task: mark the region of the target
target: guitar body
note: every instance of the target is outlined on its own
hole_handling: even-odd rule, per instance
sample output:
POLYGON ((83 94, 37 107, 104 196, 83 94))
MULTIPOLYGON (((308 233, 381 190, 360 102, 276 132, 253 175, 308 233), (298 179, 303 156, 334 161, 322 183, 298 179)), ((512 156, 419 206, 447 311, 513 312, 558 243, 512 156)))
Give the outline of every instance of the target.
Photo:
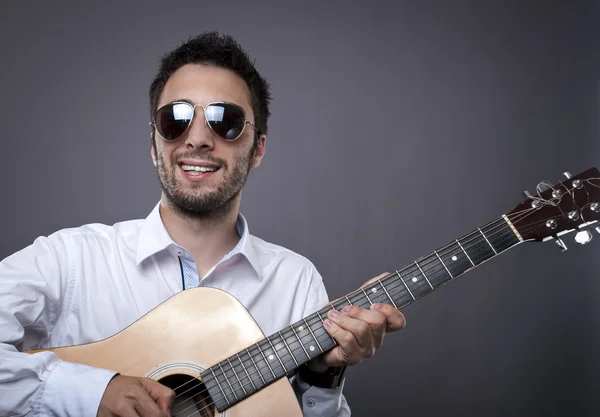
MULTIPOLYGON (((264 338, 263 333, 243 305, 232 296, 221 290, 210 288, 194 288, 182 292, 167 300, 118 334, 98 342, 77 346, 48 349, 56 353, 63 360, 116 371, 124 375, 150 377, 174 389, 186 383, 188 384, 175 392, 184 391, 190 387, 198 385, 200 372, 264 338)), ((173 417, 202 416, 260 417, 301 417, 302 413, 289 381, 283 377, 221 413, 212 406, 210 397, 204 398, 202 394, 197 394, 182 402, 179 396, 174 403, 182 403, 173 408, 173 417)), ((202 384, 200 391, 205 391, 202 384)))

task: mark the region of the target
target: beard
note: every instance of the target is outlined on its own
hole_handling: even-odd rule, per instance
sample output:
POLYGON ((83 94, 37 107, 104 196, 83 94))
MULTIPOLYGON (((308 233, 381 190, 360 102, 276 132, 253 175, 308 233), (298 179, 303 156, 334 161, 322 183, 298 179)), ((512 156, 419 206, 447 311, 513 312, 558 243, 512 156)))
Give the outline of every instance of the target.
POLYGON ((198 220, 214 219, 226 216, 231 210, 235 199, 241 191, 249 174, 251 161, 256 149, 256 143, 254 143, 249 153, 239 155, 234 162, 230 171, 227 162, 221 158, 217 158, 206 152, 187 152, 183 154, 171 157, 169 168, 165 166, 163 155, 159 154, 157 171, 162 190, 170 206, 179 214, 186 217, 198 220), (176 179, 176 171, 179 167, 177 160, 183 158, 196 158, 212 162, 220 165, 219 171, 222 171, 223 181, 214 189, 202 190, 203 186, 200 182, 189 190, 185 190, 181 183, 176 179))

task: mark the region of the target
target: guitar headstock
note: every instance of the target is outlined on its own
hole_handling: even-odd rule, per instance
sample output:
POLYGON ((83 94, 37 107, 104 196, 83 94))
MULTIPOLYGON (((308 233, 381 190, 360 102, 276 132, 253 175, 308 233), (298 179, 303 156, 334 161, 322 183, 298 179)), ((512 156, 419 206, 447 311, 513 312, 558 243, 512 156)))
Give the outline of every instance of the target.
MULTIPOLYGON (((524 240, 545 241, 554 238, 559 246, 565 251, 566 247, 558 236, 575 231, 579 232, 576 237, 577 243, 587 243, 591 238, 591 233, 588 229, 598 225, 600 218, 600 171, 596 168, 592 168, 575 176, 565 173, 567 180, 555 185, 544 182, 538 184, 537 195, 532 195, 525 191, 527 199, 506 215, 524 240)), ((600 234, 600 226, 595 228, 600 234)))

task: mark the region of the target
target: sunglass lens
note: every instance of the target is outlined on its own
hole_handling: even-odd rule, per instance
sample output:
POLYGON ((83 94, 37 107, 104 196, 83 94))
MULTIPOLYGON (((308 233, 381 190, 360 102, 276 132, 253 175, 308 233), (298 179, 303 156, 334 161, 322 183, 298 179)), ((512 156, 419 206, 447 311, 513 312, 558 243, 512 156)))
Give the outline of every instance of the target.
POLYGON ((243 129, 245 122, 245 116, 242 109, 235 105, 224 103, 212 104, 205 109, 206 118, 212 130, 221 137, 226 140, 234 140, 239 137, 243 129))
POLYGON ((184 134, 188 127, 193 116, 194 108, 190 105, 186 103, 171 103, 159 109, 156 114, 155 121, 157 130, 162 137, 167 140, 176 140, 184 134))

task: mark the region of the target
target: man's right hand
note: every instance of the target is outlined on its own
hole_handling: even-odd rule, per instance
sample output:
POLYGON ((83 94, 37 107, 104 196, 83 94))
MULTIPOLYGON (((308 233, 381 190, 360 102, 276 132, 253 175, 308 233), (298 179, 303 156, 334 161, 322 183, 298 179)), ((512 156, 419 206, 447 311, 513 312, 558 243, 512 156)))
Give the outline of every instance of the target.
POLYGON ((146 378, 117 375, 109 383, 100 402, 97 417, 171 417, 171 413, 170 409, 175 396, 175 392, 169 388, 152 379, 146 378))

